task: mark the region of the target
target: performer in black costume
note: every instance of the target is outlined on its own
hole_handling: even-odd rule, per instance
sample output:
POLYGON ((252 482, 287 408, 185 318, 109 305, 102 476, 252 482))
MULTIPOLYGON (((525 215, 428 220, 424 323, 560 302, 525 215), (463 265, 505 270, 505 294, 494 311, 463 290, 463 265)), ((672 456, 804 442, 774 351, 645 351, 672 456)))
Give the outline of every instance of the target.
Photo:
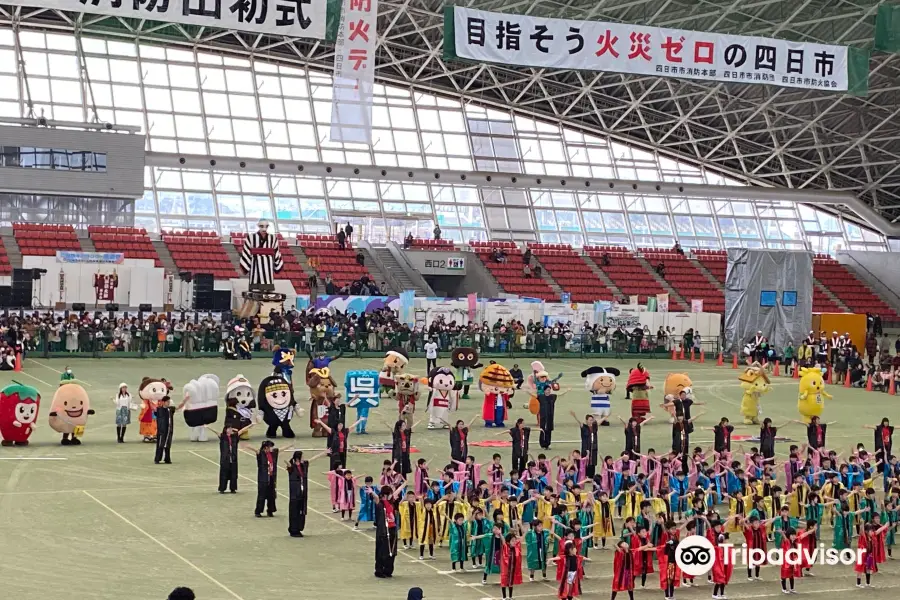
POLYGON ((389 486, 382 486, 380 493, 375 498, 375 522, 376 530, 375 553, 375 576, 379 578, 390 578, 393 574, 395 558, 397 554, 399 518, 399 512, 396 500, 401 488, 395 490, 389 486))
POLYGON ((183 407, 184 403, 175 408, 170 406, 170 399, 168 395, 158 400, 158 405, 155 411, 157 426, 156 451, 155 452, 154 463, 158 464, 162 461, 166 464, 171 464, 171 459, 170 452, 173 438, 174 428, 174 418, 175 412, 183 407))

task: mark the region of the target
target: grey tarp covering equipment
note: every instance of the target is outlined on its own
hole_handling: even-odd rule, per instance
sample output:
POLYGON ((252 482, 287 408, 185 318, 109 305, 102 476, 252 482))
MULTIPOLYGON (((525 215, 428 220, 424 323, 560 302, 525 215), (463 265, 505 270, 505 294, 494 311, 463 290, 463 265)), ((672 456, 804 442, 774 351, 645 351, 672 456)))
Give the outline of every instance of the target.
POLYGON ((727 272, 725 282, 725 352, 741 352, 746 343, 760 331, 768 338, 769 344, 780 356, 789 341, 796 347, 807 335, 811 325, 813 296, 813 258, 811 253, 803 251, 772 251, 729 247, 727 272), (774 306, 761 306, 761 295, 762 291, 775 291, 776 295, 774 306), (784 291, 796 291, 796 306, 783 306, 784 291))

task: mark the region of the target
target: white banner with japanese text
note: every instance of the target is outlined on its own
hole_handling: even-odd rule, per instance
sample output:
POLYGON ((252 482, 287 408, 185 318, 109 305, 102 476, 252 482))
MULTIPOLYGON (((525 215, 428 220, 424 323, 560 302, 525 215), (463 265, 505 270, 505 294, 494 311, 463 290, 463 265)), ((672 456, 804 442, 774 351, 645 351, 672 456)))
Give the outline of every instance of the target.
POLYGON ((444 57, 533 67, 601 71, 739 83, 755 83, 790 87, 839 91, 858 90, 867 85, 868 57, 865 53, 863 72, 858 74, 860 63, 848 47, 757 37, 690 31, 626 24, 546 18, 490 12, 458 7, 445 7, 444 57))
POLYGON ((336 41, 331 128, 330 139, 337 142, 372 144, 372 120, 378 0, 343 0, 343 8, 336 41))
POLYGON ((272 35, 303 38, 326 39, 327 27, 326 17, 328 0, 42 0, 4 0, 4 4, 27 6, 105 15, 119 17, 175 23, 261 33, 272 35))

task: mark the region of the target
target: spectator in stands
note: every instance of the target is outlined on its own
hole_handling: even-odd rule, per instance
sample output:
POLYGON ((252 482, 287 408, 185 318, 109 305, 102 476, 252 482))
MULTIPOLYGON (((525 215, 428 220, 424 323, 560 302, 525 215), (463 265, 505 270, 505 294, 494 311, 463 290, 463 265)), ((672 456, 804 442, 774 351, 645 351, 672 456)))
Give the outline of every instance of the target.
POLYGON ((433 231, 433 236, 434 240, 441 240, 441 237, 442 231, 439 225, 439 224, 436 223, 434 228, 433 231))
POLYGON ((382 281, 379 286, 379 294, 382 295, 386 295, 388 292, 388 287, 386 283, 387 282, 382 281))
POLYGON ((328 295, 333 295, 337 293, 337 289, 334 283, 330 274, 326 274, 324 286, 325 286, 325 293, 328 295))
POLYGON ((531 279, 532 277, 532 271, 531 267, 527 264, 526 263, 523 267, 523 274, 525 279, 531 279))
POLYGON ((362 251, 361 250, 357 252, 356 257, 356 261, 359 266, 365 266, 365 257, 362 251))
POLYGON ((491 258, 494 262, 499 263, 506 263, 506 253, 500 248, 494 248, 491 254, 491 258))
POLYGON ((659 277, 665 278, 665 265, 663 261, 660 261, 656 266, 655 270, 656 270, 657 275, 661 276, 659 277))
POLYGON ((677 253, 683 256, 684 252, 679 242, 676 241, 673 247, 673 250, 677 253))
POLYGON ((316 300, 318 284, 318 275, 317 271, 312 271, 314 272, 308 276, 307 282, 309 290, 310 298, 310 302, 314 305, 316 300))
POLYGON ((411 248, 414 242, 413 234, 410 231, 405 238, 404 240, 404 244, 403 246, 405 250, 407 250, 411 248))
POLYGON ((532 256, 532 251, 530 247, 526 248, 525 252, 523 254, 523 263, 526 264, 530 264, 532 256))
POLYGON ((348 244, 351 243, 352 236, 354 229, 350 223, 348 222, 344 228, 344 232, 346 237, 346 241, 348 244))
POLYGON ((611 265, 611 257, 609 253, 608 252, 604 252, 601 257, 601 264, 603 267, 607 267, 611 265))
POLYGON ((534 277, 538 279, 542 278, 542 269, 540 265, 535 265, 533 269, 534 277))
POLYGON ((346 249, 346 235, 344 231, 339 229, 336 238, 338 244, 340 249, 342 250, 346 249))

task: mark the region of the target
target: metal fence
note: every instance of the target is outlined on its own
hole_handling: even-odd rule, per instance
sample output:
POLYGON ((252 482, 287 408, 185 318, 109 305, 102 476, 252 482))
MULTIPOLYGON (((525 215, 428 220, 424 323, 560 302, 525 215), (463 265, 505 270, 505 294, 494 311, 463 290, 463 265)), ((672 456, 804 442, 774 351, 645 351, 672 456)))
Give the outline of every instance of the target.
MULTIPOLYGON (((352 336, 341 332, 271 331, 256 335, 251 333, 238 337, 218 329, 178 332, 158 331, 115 334, 111 331, 84 329, 55 336, 46 330, 38 331, 25 347, 29 355, 46 358, 65 357, 119 358, 128 357, 145 358, 200 357, 223 356, 225 342, 230 335, 236 346, 244 338, 255 356, 269 356, 276 345, 293 349, 299 354, 320 351, 332 353, 342 349, 345 355, 363 357, 382 356, 389 348, 402 347, 413 357, 425 357, 424 344, 432 336, 443 354, 456 347, 475 347, 481 356, 489 358, 554 358, 623 357, 667 358, 672 356, 673 346, 671 340, 659 345, 654 337, 647 343, 633 335, 601 342, 589 332, 569 336, 532 333, 517 335, 513 333, 442 333, 431 336, 413 332, 359 332, 352 336)), ((721 347, 720 339, 703 341, 701 348, 707 356, 717 356, 721 347)), ((674 350, 680 352, 682 340, 676 340, 674 350)))

